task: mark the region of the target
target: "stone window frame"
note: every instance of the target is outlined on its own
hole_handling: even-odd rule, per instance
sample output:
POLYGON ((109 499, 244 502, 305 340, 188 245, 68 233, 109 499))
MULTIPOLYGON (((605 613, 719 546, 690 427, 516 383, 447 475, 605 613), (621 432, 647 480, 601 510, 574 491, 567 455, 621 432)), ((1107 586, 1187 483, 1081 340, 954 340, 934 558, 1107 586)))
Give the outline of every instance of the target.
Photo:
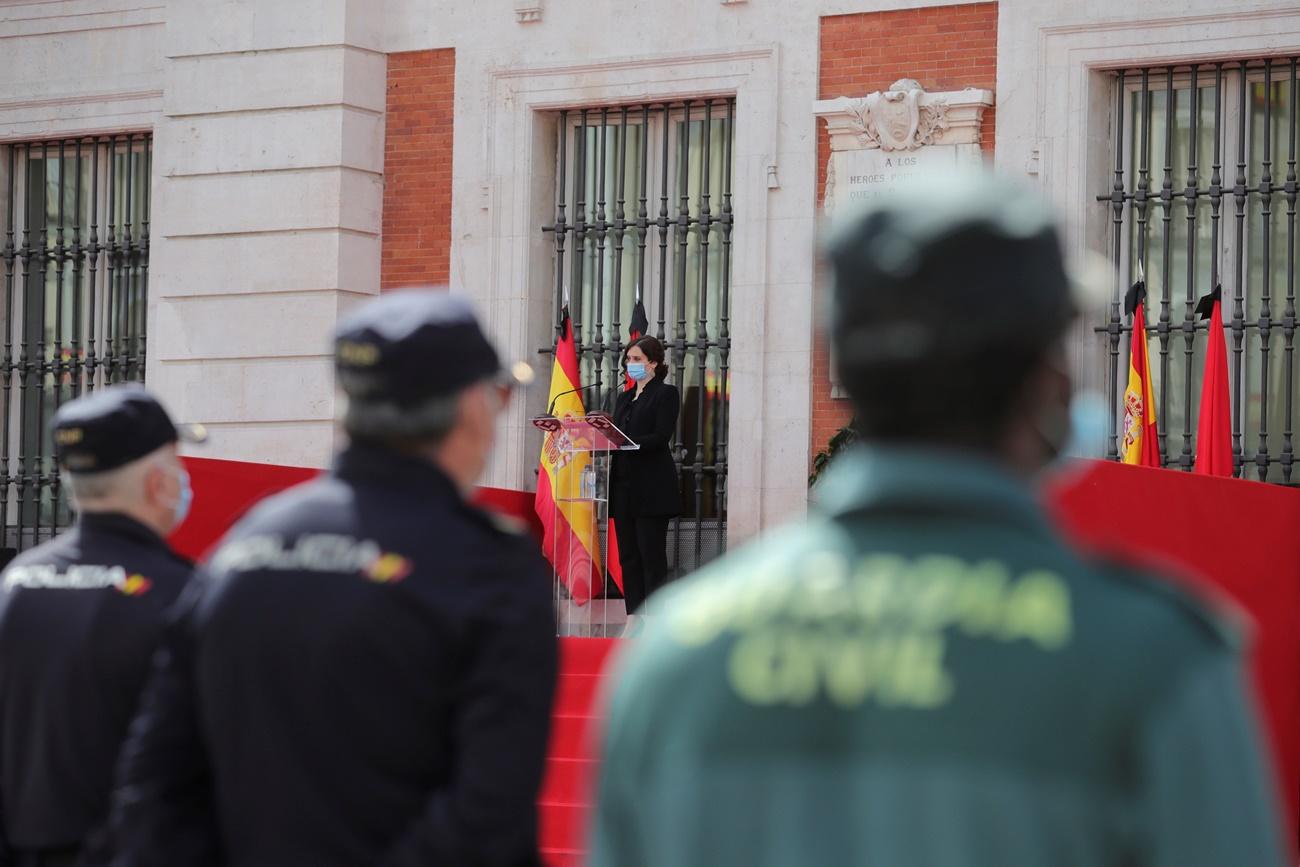
MULTIPOLYGON (((999 64, 999 134, 993 162, 999 169, 1036 178, 1046 193, 1054 199, 1066 223, 1066 255, 1079 264, 1091 255, 1108 255, 1110 215, 1096 203, 1097 189, 1103 189, 1113 172, 1114 68, 1142 67, 1173 63, 1231 61, 1300 49, 1300 9, 1276 8, 1148 19, 1129 19, 1045 26, 1037 28, 1032 64, 1016 64, 1015 44, 1000 37, 999 64), (1022 80, 1031 65, 1036 86, 1026 95, 1010 101, 1003 93, 1006 80, 1022 80), (1032 97, 1032 109, 1024 101, 1032 97)), ((1102 348, 1092 331, 1095 322, 1080 322, 1071 344, 1072 362, 1079 384, 1099 390, 1104 387, 1102 348)))
MULTIPOLYGON (((506 353, 545 366, 534 350, 552 337, 553 270, 552 249, 538 228, 554 215, 555 113, 563 109, 729 95, 736 97, 733 197, 738 218, 734 235, 731 324, 733 361, 728 444, 731 455, 760 456, 769 450, 802 456, 807 451, 806 430, 767 421, 765 335, 769 258, 764 252, 772 237, 767 191, 779 185, 777 164, 779 57, 776 45, 757 45, 703 54, 635 57, 587 64, 498 68, 487 71, 481 176, 461 182, 478 186, 477 206, 488 236, 466 243, 467 206, 453 204, 453 276, 464 273, 471 249, 475 258, 483 257, 482 288, 468 286, 506 353)), ((527 418, 545 409, 544 386, 510 407, 487 483, 518 488, 531 487, 539 444, 527 418)), ((728 483, 728 544, 758 535, 765 511, 789 512, 795 503, 767 504, 763 459, 733 461, 728 483)), ((782 371, 781 376, 799 376, 799 371, 782 371)))

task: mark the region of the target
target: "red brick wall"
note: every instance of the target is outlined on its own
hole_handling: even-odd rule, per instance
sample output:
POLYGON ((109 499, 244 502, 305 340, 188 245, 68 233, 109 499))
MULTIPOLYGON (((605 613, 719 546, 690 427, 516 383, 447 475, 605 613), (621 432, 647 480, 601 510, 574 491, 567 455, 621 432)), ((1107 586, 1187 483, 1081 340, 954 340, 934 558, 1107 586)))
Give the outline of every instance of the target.
POLYGON ((381 290, 412 285, 447 284, 450 274, 452 167, 455 49, 439 49, 389 54, 388 58, 382 230, 381 290))
MULTIPOLYGON (((997 49, 997 2, 989 2, 825 17, 820 21, 819 99, 861 95, 887 88, 900 78, 914 78, 929 91, 958 90, 968 87, 995 89, 997 49)), ((847 403, 830 397, 829 352, 826 336, 819 329, 813 336, 811 454, 817 453, 850 416, 847 403)), ((824 124, 818 123, 818 203, 824 198, 829 141, 824 124)), ((994 142, 994 108, 983 115, 982 148, 991 155, 994 142)), ((824 309, 819 299, 816 310, 824 309)), ((824 281, 818 280, 819 293, 824 281)))

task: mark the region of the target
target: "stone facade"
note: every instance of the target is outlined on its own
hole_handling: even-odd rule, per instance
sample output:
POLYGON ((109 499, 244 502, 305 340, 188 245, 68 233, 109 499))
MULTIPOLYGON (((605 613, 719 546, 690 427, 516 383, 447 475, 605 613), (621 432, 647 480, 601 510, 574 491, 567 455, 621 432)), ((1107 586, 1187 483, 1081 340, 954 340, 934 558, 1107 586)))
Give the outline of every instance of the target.
MULTIPOLYGON (((343 310, 388 286, 445 281, 474 299, 506 355, 534 360, 548 336, 552 283, 548 243, 539 230, 550 210, 556 158, 548 118, 555 108, 725 94, 736 95, 735 210, 730 526, 733 542, 804 511, 808 458, 847 417, 831 387, 826 340, 816 327, 816 233, 831 142, 813 110, 815 101, 863 97, 909 78, 930 93, 981 88, 994 96, 978 127, 980 146, 1002 170, 1039 180, 1070 222, 1072 254, 1104 247, 1105 214, 1090 199, 1108 160, 1111 84, 1100 70, 1120 64, 1293 52, 1300 48, 1300 10, 1278 2, 1009 0, 959 4, 904 0, 546 2, 542 0, 453 3, 442 0, 214 0, 208 3, 34 0, 0 4, 0 142, 104 131, 154 131, 149 380, 181 416, 213 428, 212 456, 321 466, 335 445, 335 401, 326 337, 343 310)), ((535 393, 511 409, 489 484, 531 487, 538 442, 525 420, 546 402, 535 393)), ((1093 376, 1092 340, 1081 332, 1077 361, 1084 378, 1093 376)))

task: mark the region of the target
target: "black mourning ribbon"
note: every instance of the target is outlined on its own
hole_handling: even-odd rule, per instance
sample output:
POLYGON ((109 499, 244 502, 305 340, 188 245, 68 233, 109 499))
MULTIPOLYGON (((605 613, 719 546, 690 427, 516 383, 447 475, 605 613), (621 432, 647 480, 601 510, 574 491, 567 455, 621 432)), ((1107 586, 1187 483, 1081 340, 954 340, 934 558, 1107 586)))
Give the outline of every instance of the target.
POLYGON ((1199 299, 1194 312, 1200 319, 1205 320, 1209 319, 1213 314, 1214 305, 1221 301, 1222 292, 1221 285, 1216 285, 1212 291, 1199 299))
POLYGON ((1145 281, 1139 278, 1133 285, 1127 293, 1125 297, 1125 314, 1128 316, 1133 316, 1138 305, 1144 302, 1146 298, 1146 292, 1145 281))

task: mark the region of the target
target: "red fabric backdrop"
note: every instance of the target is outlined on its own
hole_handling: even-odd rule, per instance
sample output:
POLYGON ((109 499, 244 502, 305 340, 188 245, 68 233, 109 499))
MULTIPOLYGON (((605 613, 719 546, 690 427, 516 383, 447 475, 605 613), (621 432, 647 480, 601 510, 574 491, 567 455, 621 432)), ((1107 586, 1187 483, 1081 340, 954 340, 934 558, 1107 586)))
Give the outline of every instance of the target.
MULTIPOLYGON (((197 560, 205 556, 231 525, 258 501, 269 495, 316 477, 320 471, 316 469, 188 457, 185 461, 195 493, 195 500, 190 515, 169 540, 178 552, 197 560)), ((540 541, 541 524, 533 509, 533 494, 496 488, 479 487, 473 499, 480 505, 523 520, 540 541)))
MULTIPOLYGON (((1300 814, 1300 531, 1300 491, 1257 483, 1089 461, 1078 472, 1057 479, 1049 488, 1050 505, 1070 534, 1086 547, 1161 561, 1183 578, 1230 597, 1253 618, 1257 630, 1249 665, 1274 755, 1295 841, 1300 814)), ((187 457, 196 496, 192 514, 171 539, 179 551, 198 559, 207 553, 229 526, 260 498, 314 477, 318 470, 187 457)), ((527 522, 538 539, 542 536, 530 493, 480 487, 475 501, 527 522)))
POLYGON ((1083 472, 1060 478, 1050 489, 1053 508, 1071 535, 1083 546, 1161 562, 1173 576, 1232 599, 1253 621, 1254 631, 1250 661, 1251 675, 1275 758, 1293 843, 1300 825, 1300 491, 1254 482, 1102 462, 1086 462, 1083 472))
POLYGON ((315 477, 320 472, 316 469, 191 457, 184 460, 195 495, 190 514, 169 539, 174 548, 184 555, 196 560, 201 559, 231 526, 254 504, 267 496, 315 477))

